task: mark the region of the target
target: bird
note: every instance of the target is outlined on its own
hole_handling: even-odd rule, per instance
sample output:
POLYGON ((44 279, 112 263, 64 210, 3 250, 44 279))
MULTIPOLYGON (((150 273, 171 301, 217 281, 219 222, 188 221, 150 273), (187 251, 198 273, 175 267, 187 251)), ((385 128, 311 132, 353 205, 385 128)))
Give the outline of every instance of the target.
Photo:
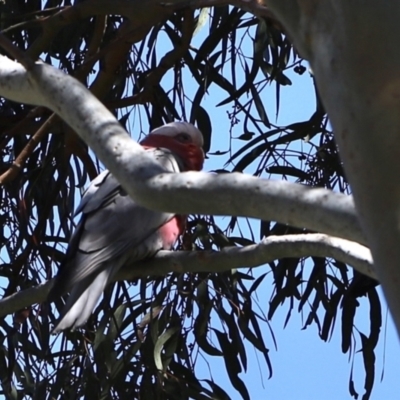
MULTIPOLYGON (((74 215, 82 214, 69 242, 65 258, 59 269, 53 286, 48 295, 48 301, 52 301, 69 291, 69 296, 52 333, 55 334, 66 329, 75 330, 84 325, 92 313, 105 288, 119 270, 136 262, 153 257, 160 250, 170 250, 184 231, 186 216, 146 209, 133 200, 109 171, 105 170, 96 177, 88 186, 74 215)), ((148 154, 164 167, 166 172, 201 171, 205 156, 203 149, 203 136, 200 130, 188 122, 172 122, 152 130, 140 143, 148 154)))

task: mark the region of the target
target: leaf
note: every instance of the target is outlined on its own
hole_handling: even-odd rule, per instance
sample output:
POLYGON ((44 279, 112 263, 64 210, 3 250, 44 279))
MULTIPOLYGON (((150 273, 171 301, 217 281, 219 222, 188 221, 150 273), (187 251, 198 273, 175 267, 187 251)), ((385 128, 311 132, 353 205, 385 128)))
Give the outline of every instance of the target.
POLYGON ((262 58, 266 48, 267 48, 269 41, 268 34, 268 30, 266 20, 262 18, 259 18, 254 41, 254 46, 253 50, 254 58, 258 59, 262 58))
POLYGON ((156 96, 155 96, 159 105, 162 106, 165 110, 164 117, 167 121, 173 119, 180 119, 179 113, 177 111, 174 104, 172 102, 166 93, 160 85, 156 85, 154 89, 156 96))
POLYGON ((249 240, 249 239, 243 237, 239 237, 231 236, 229 238, 230 242, 232 242, 235 244, 237 244, 244 247, 245 246, 253 245, 255 244, 253 240, 249 240))
POLYGON ((349 379, 349 392, 352 397, 357 400, 358 398, 358 394, 355 390, 353 376, 353 372, 354 366, 352 362, 352 364, 351 371, 349 379))
POLYGON ((178 327, 174 327, 166 330, 157 340, 154 347, 154 360, 156 367, 159 371, 164 371, 164 367, 161 354, 162 351, 165 343, 177 332, 181 329, 178 327))
MULTIPOLYGON (((212 68, 209 68, 207 72, 208 72, 207 78, 229 93, 230 93, 231 97, 228 98, 232 100, 226 101, 227 103, 234 99, 235 98, 236 100, 237 92, 236 90, 230 82, 219 73, 218 73, 216 69, 212 68)), ((217 107, 221 106, 225 104, 225 101, 219 103, 215 106, 217 107)))
POLYGON ((299 311, 302 311, 304 304, 307 302, 312 291, 316 286, 316 282, 318 281, 320 274, 320 268, 316 265, 314 265, 313 269, 310 275, 305 289, 302 295, 298 308, 299 311))
POLYGON ((263 346, 263 344, 255 335, 249 328, 248 325, 249 320, 248 317, 244 317, 242 314, 238 319, 238 321, 239 327, 245 338, 250 341, 255 348, 262 352, 263 352, 267 349, 263 346))
POLYGON ((9 399, 16 400, 18 400, 18 392, 14 384, 11 381, 10 385, 11 391, 9 393, 9 399))
POLYGON ((247 141, 252 139, 255 134, 254 132, 246 132, 244 133, 235 139, 237 139, 247 141))
POLYGON ((308 173, 303 171, 300 169, 290 166, 274 166, 267 168, 266 171, 271 174, 276 174, 286 176, 291 176, 299 178, 300 181, 305 181, 309 180, 310 177, 308 173))
POLYGON ((306 321, 302 329, 306 329, 307 326, 311 325, 312 321, 316 323, 319 331, 321 331, 321 326, 318 315, 318 309, 321 302, 321 296, 319 291, 316 291, 314 299, 310 307, 310 311, 306 321))
POLYGON ((122 322, 124 318, 126 312, 126 308, 127 308, 126 304, 122 304, 117 307, 110 321, 110 326, 107 335, 114 341, 117 336, 117 335, 121 330, 122 322))
POLYGON ((348 268, 346 264, 343 263, 336 260, 334 260, 333 263, 334 266, 339 270, 343 284, 345 285, 343 286, 347 286, 349 285, 349 281, 347 273, 349 268, 348 268))
POLYGON ((202 8, 199 14, 197 23, 195 29, 193 33, 193 37, 202 29, 207 22, 209 18, 208 19, 210 7, 204 7, 206 8, 202 8))
POLYGON ((279 305, 283 304, 286 298, 286 295, 285 290, 281 289, 276 294, 272 299, 269 304, 269 307, 267 316, 268 320, 271 320, 273 316, 279 305))
POLYGON ((230 14, 230 9, 231 7, 227 5, 226 6, 220 5, 222 6, 216 6, 212 8, 212 13, 213 17, 211 23, 210 32, 214 32, 217 28, 219 26, 223 23, 229 18, 230 14))
POLYGON ((257 90, 253 84, 250 88, 253 98, 253 100, 255 103, 257 111, 261 120, 267 128, 271 128, 270 122, 269 121, 264 107, 260 96, 257 90))
POLYGON ((130 115, 131 112, 130 111, 128 112, 121 117, 118 121, 124 128, 126 130, 127 130, 127 126, 126 124, 130 115))
POLYGON ((226 334, 218 330, 214 329, 213 330, 216 334, 222 350, 225 356, 223 357, 228 375, 231 382, 234 388, 240 393, 244 400, 250 400, 250 397, 246 387, 242 380, 237 376, 241 371, 239 362, 235 356, 234 357, 235 352, 226 334))
POLYGON ((265 143, 258 146, 245 155, 236 165, 233 170, 233 172, 243 172, 243 170, 253 162, 262 154, 267 150, 271 148, 269 143, 265 143))
MULTIPOLYGON (((151 31, 149 35, 148 34, 147 45, 148 51, 146 57, 146 62, 149 63, 150 59, 150 58, 153 54, 154 53, 157 39, 157 37, 161 29, 161 25, 156 25, 151 31)), ((143 41, 144 43, 147 41, 143 41)))
POLYGON ((224 354, 219 350, 210 344, 207 339, 207 334, 210 315, 212 308, 212 303, 213 302, 209 301, 205 306, 199 307, 199 313, 195 320, 194 325, 194 330, 193 332, 197 343, 202 350, 207 354, 214 356, 220 356, 224 354))
MULTIPOLYGON (((174 354, 176 353, 179 341, 182 339, 179 335, 174 335, 171 339, 166 342, 164 348, 163 361, 164 371, 168 367, 170 363, 173 359, 174 354)), ((176 329, 179 331, 181 330, 181 326, 177 326, 170 329, 176 329)))
POLYGON ((247 371, 247 357, 245 348, 242 340, 239 334, 238 328, 235 321, 234 317, 232 313, 228 314, 223 307, 221 303, 217 308, 218 314, 223 322, 227 325, 229 332, 229 336, 232 345, 232 349, 235 349, 235 354, 239 354, 242 366, 245 372, 247 371))
POLYGON ((327 341, 328 339, 329 333, 333 334, 333 330, 336 318, 337 308, 340 300, 343 294, 342 290, 337 290, 331 295, 330 302, 330 308, 326 311, 321 331, 320 336, 322 340, 327 341))
POLYGON ((370 339, 366 337, 363 333, 359 332, 361 338, 362 344, 362 351, 364 364, 365 374, 366 372, 365 380, 364 384, 365 392, 363 396, 363 400, 368 400, 371 394, 374 382, 375 376, 375 364, 376 358, 374 353, 374 349, 375 345, 370 339))
POLYGON ((368 291, 368 297, 370 305, 370 334, 369 339, 373 348, 377 345, 381 329, 382 323, 382 315, 381 304, 376 288, 374 288, 368 291))
POLYGON ((256 315, 252 312, 251 314, 250 312, 250 320, 254 330, 255 334, 255 336, 261 344, 261 348, 260 350, 264 356, 268 368, 269 374, 269 378, 271 378, 273 374, 272 365, 269 356, 269 350, 265 345, 261 331, 261 330, 258 323, 256 315))
POLYGON ((254 292, 256 291, 258 287, 264 279, 268 272, 267 272, 263 274, 262 274, 254 281, 249 290, 248 293, 249 296, 254 292))
POLYGON ((205 383, 206 381, 210 386, 212 390, 214 395, 213 399, 216 400, 231 400, 231 399, 227 393, 219 386, 214 382, 211 380, 205 379, 205 383))
POLYGON ((357 300, 351 296, 343 296, 342 305, 342 327, 341 325, 342 331, 342 352, 345 353, 350 349, 351 343, 351 339, 353 328, 355 312, 356 308, 358 304, 357 300))
POLYGON ((173 374, 172 379, 164 379, 164 390, 172 397, 167 397, 169 398, 179 400, 184 399, 207 400, 212 400, 212 393, 207 389, 202 386, 195 376, 191 370, 182 365, 175 362, 171 362, 170 370, 173 374), (176 377, 179 377, 179 381, 177 381, 176 377), (208 395, 204 395, 202 392, 206 393, 208 395))
POLYGON ((212 127, 210 118, 207 112, 204 108, 197 104, 196 107, 192 109, 192 114, 190 120, 192 122, 196 121, 199 129, 203 135, 204 143, 203 147, 205 154, 210 150, 212 131, 212 127))

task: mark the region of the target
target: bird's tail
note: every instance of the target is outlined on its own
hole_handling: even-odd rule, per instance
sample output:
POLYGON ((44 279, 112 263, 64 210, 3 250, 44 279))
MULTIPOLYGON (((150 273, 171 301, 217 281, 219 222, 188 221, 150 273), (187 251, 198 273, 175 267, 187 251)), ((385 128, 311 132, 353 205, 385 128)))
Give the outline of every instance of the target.
POLYGON ((85 280, 77 285, 72 289, 62 312, 60 318, 52 332, 54 334, 66 329, 74 330, 86 323, 102 294, 111 277, 112 270, 112 266, 110 266, 99 273, 93 281, 88 285, 87 281, 85 280))

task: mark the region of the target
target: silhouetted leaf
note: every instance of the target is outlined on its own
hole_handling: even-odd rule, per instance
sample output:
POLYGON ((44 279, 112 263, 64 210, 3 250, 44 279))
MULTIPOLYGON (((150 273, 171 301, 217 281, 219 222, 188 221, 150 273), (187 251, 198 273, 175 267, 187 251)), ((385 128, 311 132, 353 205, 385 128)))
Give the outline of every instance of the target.
POLYGON ((270 148, 269 142, 258 146, 244 156, 236 165, 233 171, 234 172, 240 171, 241 172, 248 166, 253 162, 263 153, 270 148))
MULTIPOLYGON (((206 154, 209 151, 211 142, 212 130, 211 121, 209 116, 205 109, 198 104, 195 109, 192 109, 193 121, 197 121, 197 125, 203 135, 204 140, 204 144, 203 148, 206 154)), ((192 117, 191 120, 192 122, 192 117)))
POLYGON ((246 132, 244 133, 238 137, 237 138, 237 139, 246 141, 251 140, 255 133, 253 132, 246 132))
POLYGON ((362 351, 365 371, 366 373, 364 386, 365 390, 365 394, 363 396, 363 400, 369 400, 372 390, 375 377, 375 357, 374 350, 375 344, 370 341, 365 335, 360 332, 360 335, 362 343, 362 351))
POLYGON ((340 290, 336 290, 331 296, 329 304, 331 306, 326 310, 322 328, 320 335, 322 340, 326 341, 329 339, 329 335, 333 333, 333 330, 336 319, 337 308, 340 300, 342 296, 342 292, 340 290))
POLYGON ((247 369, 247 356, 245 348, 242 340, 239 334, 239 331, 232 313, 228 314, 224 309, 222 305, 217 306, 217 311, 222 321, 227 325, 229 332, 229 337, 231 341, 232 346, 235 350, 235 353, 239 355, 241 362, 243 368, 246 373, 247 369))
POLYGON ((257 89, 253 86, 250 87, 251 91, 256 107, 259 116, 261 120, 267 128, 271 128, 268 118, 264 107, 260 96, 259 95, 257 89))
POLYGON ((241 371, 240 365, 235 355, 232 345, 227 337, 224 333, 214 329, 214 331, 216 334, 222 350, 223 350, 225 364, 228 374, 230 380, 235 389, 238 391, 245 400, 250 400, 250 398, 246 387, 243 382, 238 376, 241 371))
POLYGON ((281 130, 277 129, 275 129, 268 132, 257 137, 250 142, 245 145, 230 157, 226 164, 230 163, 231 162, 246 151, 256 144, 262 141, 266 141, 267 138, 281 132, 281 130))
POLYGON ((205 382, 207 382, 210 386, 212 388, 213 394, 213 399, 218 400, 230 400, 230 398, 226 392, 219 386, 214 382, 210 380, 206 379, 205 378, 205 382))
POLYGON ((285 176, 291 176, 299 178, 302 181, 308 180, 309 176, 308 173, 305 172, 297 168, 290 166, 274 166, 266 169, 267 172, 273 174, 277 174, 285 176))
POLYGON ((358 306, 357 300, 351 296, 344 296, 342 300, 342 325, 341 330, 342 328, 342 352, 345 353, 350 349, 353 326, 356 307, 358 306))
POLYGON ((377 344, 381 329, 382 321, 381 303, 375 287, 368 292, 368 296, 370 305, 370 322, 371 324, 369 340, 373 349, 377 344))

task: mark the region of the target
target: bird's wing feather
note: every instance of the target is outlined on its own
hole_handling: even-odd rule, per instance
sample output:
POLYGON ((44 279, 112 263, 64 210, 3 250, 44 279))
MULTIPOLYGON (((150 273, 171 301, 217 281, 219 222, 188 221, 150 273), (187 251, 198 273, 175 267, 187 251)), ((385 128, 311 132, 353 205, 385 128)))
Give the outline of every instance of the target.
MULTIPOLYGON (((118 270, 123 266, 153 255, 164 246, 170 246, 172 242, 166 232, 172 232, 173 241, 177 232, 166 225, 174 216, 174 214, 149 210, 135 203, 127 194, 118 182, 108 171, 103 171, 91 184, 85 193, 76 213, 82 212, 82 218, 70 241, 65 261, 61 267, 55 283, 48 298, 52 299, 70 289, 70 295, 60 317, 52 333, 69 328, 74 329, 84 324, 89 317, 107 284, 118 270), (159 229, 164 226, 165 230, 159 229)), ((185 168, 183 161, 169 150, 149 148, 146 150, 163 166, 166 171, 177 172, 185 168)))
MULTIPOLYGON (((159 228, 172 218, 173 214, 149 210, 135 203, 108 171, 104 171, 91 184, 85 194, 79 207, 83 214, 82 218, 72 237, 65 262, 60 269, 58 278, 50 296, 50 298, 70 288, 90 276, 95 275, 104 269, 107 261, 121 257, 131 262, 147 257, 149 252, 157 251, 161 248, 152 249, 140 245, 159 228)), ((169 172, 179 172, 179 164, 175 157, 168 149, 147 149, 169 172)))
POLYGON ((84 281, 79 282, 72 290, 67 300, 60 319, 53 330, 53 334, 68 328, 73 330, 83 325, 90 316, 109 280, 109 278, 112 272, 112 267, 110 266, 99 273, 94 279, 90 279, 90 282, 84 281))
POLYGON ((84 193, 79 205, 75 211, 74 215, 77 215, 82 212, 88 213, 100 207, 103 202, 105 197, 115 191, 120 185, 118 181, 112 176, 108 170, 104 170, 93 180, 91 182, 88 187, 84 193))

